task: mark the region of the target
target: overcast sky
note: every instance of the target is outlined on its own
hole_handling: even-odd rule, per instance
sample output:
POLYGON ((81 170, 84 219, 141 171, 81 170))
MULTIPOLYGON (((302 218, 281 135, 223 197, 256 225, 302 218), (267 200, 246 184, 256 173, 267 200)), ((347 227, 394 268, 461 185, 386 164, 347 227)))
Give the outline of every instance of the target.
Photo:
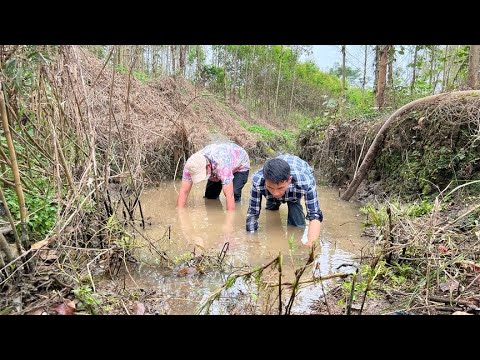
MULTIPOLYGON (((313 54, 306 58, 313 60, 321 70, 326 71, 333 67, 335 63, 341 64, 342 62, 341 45, 313 45, 313 54)), ((364 55, 365 45, 346 45, 346 62, 349 67, 363 70, 364 64, 364 55)), ((367 55, 367 69, 372 66, 372 54, 370 50, 367 55)))
POLYGON ((340 52, 341 46, 339 45, 313 45, 313 54, 307 58, 314 61, 320 69, 325 71, 330 69, 334 64, 336 62, 341 63, 341 50, 340 52))
MULTIPOLYGON (((342 60, 341 45, 313 45, 312 47, 313 53, 304 59, 314 61, 321 70, 327 72, 337 63, 341 66, 342 60)), ((358 70, 360 74, 363 74, 365 45, 346 45, 346 66, 358 70)), ((370 51, 367 55, 367 86, 371 86, 371 81, 372 77, 370 69, 373 69, 373 59, 370 51)))

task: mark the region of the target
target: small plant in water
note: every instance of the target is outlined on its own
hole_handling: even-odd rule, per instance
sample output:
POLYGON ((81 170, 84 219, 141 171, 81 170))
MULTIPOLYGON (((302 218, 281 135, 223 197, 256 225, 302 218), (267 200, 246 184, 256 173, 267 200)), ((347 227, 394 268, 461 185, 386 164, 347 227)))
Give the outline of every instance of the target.
POLYGON ((193 259, 193 254, 190 252, 175 256, 173 261, 175 265, 178 265, 182 263, 186 263, 193 259))
POLYGON ((290 253, 295 252, 297 248, 297 246, 295 244, 295 238, 293 234, 292 234, 288 240, 289 249, 290 253))
POLYGON ((97 314, 100 309, 101 301, 98 297, 93 291, 91 287, 86 285, 80 287, 73 290, 74 294, 81 303, 81 306, 79 303, 78 309, 81 311, 82 305, 92 314, 97 314))

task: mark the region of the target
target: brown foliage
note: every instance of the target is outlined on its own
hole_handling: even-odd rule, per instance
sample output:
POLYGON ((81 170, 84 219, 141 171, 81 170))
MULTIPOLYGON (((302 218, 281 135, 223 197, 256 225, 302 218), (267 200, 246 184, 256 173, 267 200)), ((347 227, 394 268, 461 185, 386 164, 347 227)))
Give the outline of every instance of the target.
POLYGON ((92 121, 98 146, 104 149, 108 147, 108 136, 110 132, 115 139, 111 140, 120 152, 120 142, 125 147, 135 170, 134 175, 140 174, 147 163, 147 176, 153 178, 173 177, 178 162, 209 143, 219 138, 232 141, 244 147, 253 157, 261 152, 257 137, 243 128, 239 122, 245 119, 246 111, 237 104, 233 107, 205 91, 197 94, 194 86, 181 78, 174 79, 167 77, 145 84, 128 74, 113 73, 110 66, 103 66, 102 62, 86 50, 77 46, 67 46, 60 49, 63 56, 59 61, 56 71, 58 83, 67 102, 66 108, 73 112, 77 103, 81 106, 83 119, 88 118, 92 121))

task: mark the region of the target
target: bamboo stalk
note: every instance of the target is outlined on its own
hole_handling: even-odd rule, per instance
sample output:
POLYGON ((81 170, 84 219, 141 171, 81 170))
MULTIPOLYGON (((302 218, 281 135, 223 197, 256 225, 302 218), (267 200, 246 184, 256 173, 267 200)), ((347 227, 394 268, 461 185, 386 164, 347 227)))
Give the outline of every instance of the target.
POLYGON ((26 222, 27 212, 25 204, 24 196, 20 178, 17 160, 14 146, 10 131, 7 114, 5 103, 5 99, 1 81, 0 82, 0 110, 6 139, 9 151, 10 159, 12 166, 12 171, 14 176, 15 188, 17 194, 19 205, 21 218, 22 234, 22 238, 23 246, 26 248, 28 244, 28 239, 26 222))
POLYGON ((355 289, 356 280, 358 271, 358 267, 357 270, 353 275, 351 290, 348 303, 347 304, 347 308, 346 315, 351 315, 351 308, 352 306, 355 289))
POLYGON ((5 198, 4 193, 1 187, 0 188, 0 197, 4 206, 7 217, 11 225, 14 235, 17 249, 19 254, 23 253, 22 252, 22 249, 20 239, 16 230, 15 224, 13 218, 9 209, 8 204, 5 198))
POLYGON ((4 160, 6 164, 10 167, 11 167, 11 165, 10 161, 5 153, 2 148, 1 146, 0 149, 0 155, 4 160))
POLYGON ((11 262, 14 258, 13 254, 11 250, 7 241, 2 233, 0 231, 0 250, 2 250, 5 254, 8 262, 11 262))

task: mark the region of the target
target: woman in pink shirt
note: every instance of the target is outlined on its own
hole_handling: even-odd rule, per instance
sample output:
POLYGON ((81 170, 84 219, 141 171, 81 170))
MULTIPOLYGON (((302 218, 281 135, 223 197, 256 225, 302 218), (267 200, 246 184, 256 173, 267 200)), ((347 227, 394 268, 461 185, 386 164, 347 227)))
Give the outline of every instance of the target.
POLYGON ((177 200, 177 208, 185 207, 192 184, 207 180, 205 194, 205 198, 210 199, 218 199, 222 189, 226 199, 226 206, 227 210, 235 210, 235 202, 241 201, 241 192, 248 179, 250 167, 250 161, 247 152, 241 147, 234 143, 213 143, 205 147, 196 153, 189 157, 184 167, 181 186, 177 200))

